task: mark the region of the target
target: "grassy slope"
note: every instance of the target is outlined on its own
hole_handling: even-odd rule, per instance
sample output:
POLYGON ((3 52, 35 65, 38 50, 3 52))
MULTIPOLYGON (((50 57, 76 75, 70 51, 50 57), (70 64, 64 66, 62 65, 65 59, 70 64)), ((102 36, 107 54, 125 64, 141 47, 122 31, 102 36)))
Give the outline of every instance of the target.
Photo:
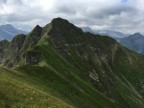
POLYGON ((15 71, 11 71, 7 69, 1 68, 0 69, 0 85, 1 83, 0 90, 0 108, 35 108, 49 108, 47 107, 56 108, 69 108, 73 107, 69 105, 62 101, 57 98, 54 97, 47 92, 47 93, 42 90, 36 88, 33 83, 29 83, 26 79, 26 75, 23 74, 15 71))
POLYGON ((114 78, 116 88, 121 98, 122 105, 109 99, 94 88, 87 78, 84 73, 82 74, 82 70, 90 70, 94 68, 93 64, 86 62, 77 57, 77 55, 73 49, 73 53, 68 60, 70 60, 79 63, 75 66, 73 65, 64 58, 51 46, 45 38, 33 49, 31 49, 31 52, 35 51, 39 52, 43 52, 42 55, 41 62, 36 65, 31 65, 29 64, 14 68, 12 71, 5 69, 1 68, 0 72, 1 72, 0 78, 1 84, 0 88, 1 98, 1 106, 12 107, 23 107, 34 108, 39 107, 47 108, 48 106, 61 108, 66 107, 72 107, 70 106, 81 108, 88 108, 86 107, 95 108, 117 108, 125 106, 132 108, 143 108, 143 99, 137 95, 135 89, 129 84, 123 81, 114 74, 109 72, 111 78, 114 78), (83 68, 79 68, 83 65, 83 68))
POLYGON ((45 92, 49 91, 50 92, 55 96, 59 98, 60 99, 64 100, 76 107, 82 108, 85 107, 85 108, 89 106, 89 107, 94 108, 98 107, 99 108, 108 106, 111 107, 111 106, 116 107, 109 99, 102 95, 96 90, 91 87, 91 85, 84 81, 79 77, 80 75, 78 70, 76 69, 69 63, 63 58, 49 45, 42 44, 44 45, 38 45, 36 49, 43 53, 43 57, 41 62, 37 65, 33 66, 27 65, 19 67, 18 70, 23 72, 29 75, 31 77, 27 78, 27 80, 32 79, 30 78, 35 79, 35 81, 40 85, 36 87, 40 88, 43 87, 45 90, 45 92))
POLYGON ((71 61, 75 59, 78 64, 80 64, 75 67, 58 53, 48 42, 48 40, 44 40, 38 44, 32 51, 36 51, 34 49, 39 52, 43 52, 42 59, 41 57, 41 61, 38 65, 32 66, 33 65, 28 65, 22 66, 16 69, 16 70, 20 71, 24 73, 28 76, 27 79, 29 82, 36 83, 36 88, 41 89, 43 88, 46 93, 50 93, 54 96, 74 106, 74 107, 85 108, 89 107, 92 108, 104 108, 111 107, 109 108, 122 107, 139 108, 143 108, 143 99, 138 95, 136 91, 130 84, 126 85, 126 82, 119 78, 113 73, 109 72, 109 76, 114 79, 116 88, 119 95, 118 100, 119 98, 119 103, 109 99, 94 88, 92 84, 88 81, 86 76, 80 72, 82 72, 82 70, 78 67, 84 66, 83 70, 87 70, 89 67, 89 70, 96 68, 85 62, 79 58, 74 58, 77 57, 75 53, 74 51, 72 56, 71 61), (30 80, 30 79, 34 79, 35 80, 30 80))

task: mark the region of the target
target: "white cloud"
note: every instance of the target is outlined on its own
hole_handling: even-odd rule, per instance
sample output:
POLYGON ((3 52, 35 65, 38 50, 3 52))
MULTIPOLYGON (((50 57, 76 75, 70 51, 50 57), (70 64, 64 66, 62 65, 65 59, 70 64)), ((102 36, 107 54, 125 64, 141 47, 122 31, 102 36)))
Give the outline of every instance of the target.
POLYGON ((35 25, 39 24, 42 26, 50 22, 51 19, 55 17, 62 17, 67 19, 73 23, 80 26, 89 26, 95 29, 108 29, 120 31, 129 33, 138 32, 143 32, 144 24, 144 1, 142 0, 72 0, 74 1, 66 0, 0 0, 0 24, 10 23, 20 28, 25 29, 32 29, 35 25))

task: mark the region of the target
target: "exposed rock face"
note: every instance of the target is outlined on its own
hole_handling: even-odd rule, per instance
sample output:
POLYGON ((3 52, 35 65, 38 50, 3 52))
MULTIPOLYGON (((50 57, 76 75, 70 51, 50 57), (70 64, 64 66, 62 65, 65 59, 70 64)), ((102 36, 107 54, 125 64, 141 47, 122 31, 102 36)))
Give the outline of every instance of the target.
MULTIPOLYGON (((20 50, 26 37, 25 35, 21 34, 19 35, 18 35, 14 38, 13 39, 10 43, 9 41, 9 44, 2 48, 3 52, 2 54, 4 55, 2 56, 0 62, 1 60, 1 63, 8 67, 12 67, 13 65, 17 64, 19 60, 19 55, 20 57, 19 53, 19 49, 20 50)), ((0 45, 1 47, 3 46, 1 45, 0 45)), ((3 42, 2 40, 1 42, 3 42)))
POLYGON ((30 64, 34 64, 32 65, 39 63, 41 56, 41 54, 37 52, 27 52, 26 55, 26 62, 30 64))
POLYGON ((38 25, 37 25, 28 36, 21 34, 14 37, 11 42, 5 41, 7 40, 0 41, 0 46, 1 50, 0 55, 0 63, 7 67, 12 67, 18 64, 21 60, 22 59, 26 59, 26 62, 28 62, 28 61, 33 64, 34 64, 34 60, 36 62, 35 58, 36 59, 37 58, 35 54, 34 57, 31 55, 26 57, 25 55, 26 55, 25 53, 27 52, 27 48, 29 48, 35 46, 36 43, 40 40, 41 36, 42 28, 38 25), (26 58, 31 58, 31 60, 30 61, 26 58))
POLYGON ((6 40, 2 40, 1 42, 0 40, 0 48, 1 50, 7 48, 10 42, 6 40))
POLYGON ((11 47, 8 49, 12 49, 16 51, 14 52, 19 52, 19 51, 22 47, 26 37, 26 35, 21 34, 16 36, 15 36, 11 42, 9 47, 11 47))
POLYGON ((6 49, 7 49, 10 43, 10 42, 6 40, 2 40, 1 42, 0 40, 0 64, 4 63, 2 61, 3 57, 4 59, 6 49))
POLYGON ((23 53, 28 47, 32 47, 40 40, 42 31, 42 26, 41 28, 38 24, 32 31, 29 35, 28 33, 28 36, 27 36, 23 45, 20 51, 20 53, 23 53))

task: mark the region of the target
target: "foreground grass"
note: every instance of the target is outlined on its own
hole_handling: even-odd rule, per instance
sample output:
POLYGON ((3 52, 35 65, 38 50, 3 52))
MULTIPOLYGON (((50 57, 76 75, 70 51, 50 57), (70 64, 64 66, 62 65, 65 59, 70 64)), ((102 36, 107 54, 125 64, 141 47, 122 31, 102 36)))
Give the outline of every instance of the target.
POLYGON ((43 92, 42 90, 38 90, 38 89, 33 87, 33 86, 27 84, 26 82, 28 82, 23 79, 24 78, 20 78, 23 76, 17 76, 16 73, 13 72, 6 69, 0 68, 0 102, 0 108, 71 108, 73 107, 60 100, 52 96, 47 93, 43 92))

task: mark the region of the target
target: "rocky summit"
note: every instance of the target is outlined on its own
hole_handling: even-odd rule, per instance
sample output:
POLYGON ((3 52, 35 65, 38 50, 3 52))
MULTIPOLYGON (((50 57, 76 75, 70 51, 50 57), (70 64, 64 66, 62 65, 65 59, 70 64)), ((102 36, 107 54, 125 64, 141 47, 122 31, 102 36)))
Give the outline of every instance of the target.
POLYGON ((89 33, 85 33, 79 28, 72 24, 66 20, 61 18, 54 18, 50 23, 43 27, 37 26, 27 35, 17 35, 10 43, 6 40, 0 41, 0 65, 1 63, 0 72, 0 107, 3 108, 144 108, 144 56, 138 54, 129 50, 118 43, 113 39, 107 36, 102 36, 96 35, 89 33))

